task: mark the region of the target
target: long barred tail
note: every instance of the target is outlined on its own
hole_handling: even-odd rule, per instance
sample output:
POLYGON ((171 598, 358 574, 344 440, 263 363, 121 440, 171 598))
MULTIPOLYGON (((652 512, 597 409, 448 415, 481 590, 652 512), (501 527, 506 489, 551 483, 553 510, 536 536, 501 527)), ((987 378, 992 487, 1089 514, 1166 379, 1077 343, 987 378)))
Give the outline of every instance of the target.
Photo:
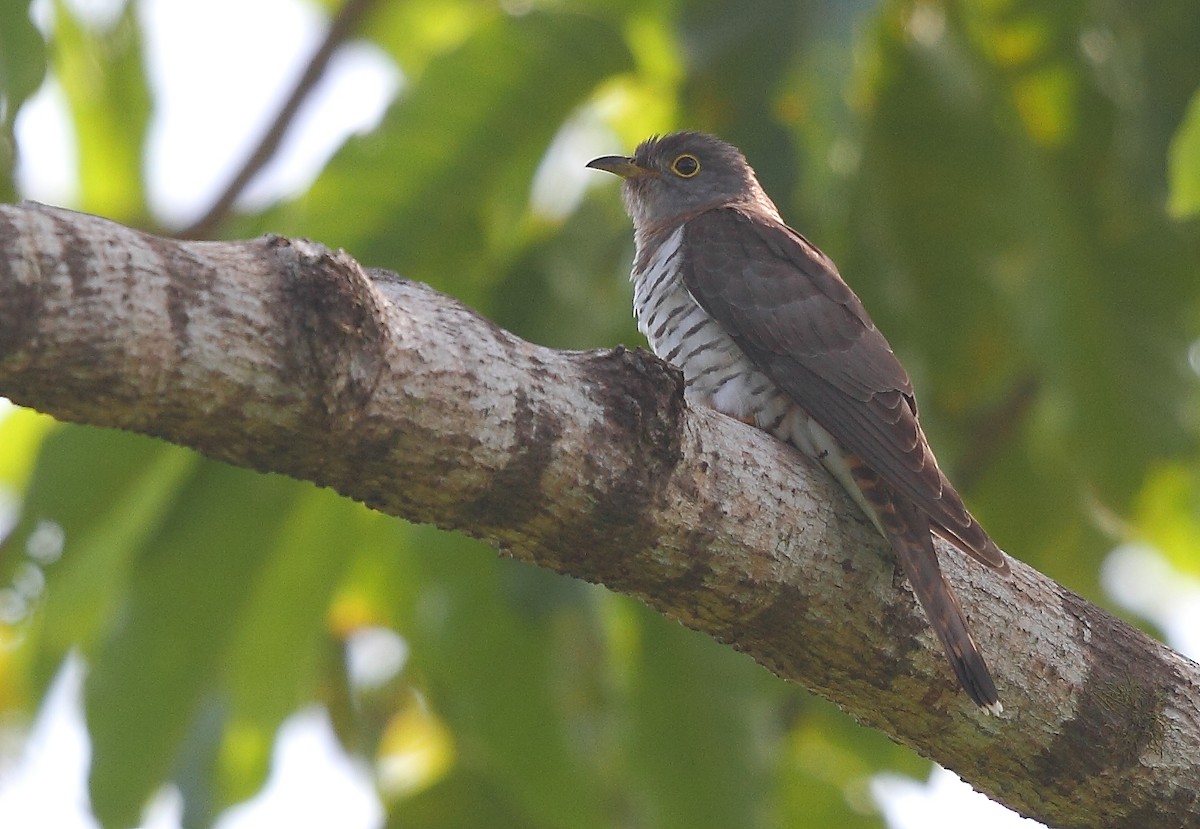
POLYGON ((863 494, 876 513, 885 535, 942 645, 961 686, 970 698, 987 712, 997 714, 1003 711, 992 675, 970 633, 962 609, 943 575, 933 546, 929 519, 905 498, 898 496, 886 482, 860 462, 851 462, 851 471, 863 494))

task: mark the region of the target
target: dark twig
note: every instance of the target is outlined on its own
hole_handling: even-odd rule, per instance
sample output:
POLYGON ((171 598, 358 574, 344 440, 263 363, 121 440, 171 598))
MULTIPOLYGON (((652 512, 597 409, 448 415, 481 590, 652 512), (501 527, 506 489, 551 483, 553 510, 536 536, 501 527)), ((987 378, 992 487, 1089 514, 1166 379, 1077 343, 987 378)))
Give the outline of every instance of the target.
POLYGON ((250 182, 273 157, 299 109, 324 74, 333 55, 378 0, 346 0, 331 21, 326 36, 314 54, 285 102, 255 148, 223 191, 201 218, 175 234, 180 239, 197 239, 209 237, 229 211, 236 200, 250 182))

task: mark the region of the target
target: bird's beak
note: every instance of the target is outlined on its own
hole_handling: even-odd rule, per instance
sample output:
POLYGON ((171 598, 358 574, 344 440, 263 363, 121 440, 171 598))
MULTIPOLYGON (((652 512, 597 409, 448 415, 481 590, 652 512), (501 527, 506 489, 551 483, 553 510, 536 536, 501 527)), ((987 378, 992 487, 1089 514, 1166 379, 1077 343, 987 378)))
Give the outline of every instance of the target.
POLYGON ((609 172, 626 179, 634 178, 652 174, 651 170, 637 164, 632 158, 623 156, 604 156, 593 159, 586 164, 587 167, 609 172))

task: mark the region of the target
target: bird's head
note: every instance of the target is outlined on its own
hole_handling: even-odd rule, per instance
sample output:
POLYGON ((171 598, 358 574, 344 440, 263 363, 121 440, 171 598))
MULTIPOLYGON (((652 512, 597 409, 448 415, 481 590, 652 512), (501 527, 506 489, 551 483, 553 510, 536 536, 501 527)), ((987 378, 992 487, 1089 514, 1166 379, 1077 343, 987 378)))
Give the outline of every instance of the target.
POLYGON ((637 228, 641 229, 706 208, 723 205, 752 203, 777 214, 774 206, 763 192, 751 167, 737 148, 711 135, 689 131, 648 138, 639 145, 632 156, 604 156, 588 162, 587 166, 612 173, 624 179, 622 191, 627 211, 637 228))

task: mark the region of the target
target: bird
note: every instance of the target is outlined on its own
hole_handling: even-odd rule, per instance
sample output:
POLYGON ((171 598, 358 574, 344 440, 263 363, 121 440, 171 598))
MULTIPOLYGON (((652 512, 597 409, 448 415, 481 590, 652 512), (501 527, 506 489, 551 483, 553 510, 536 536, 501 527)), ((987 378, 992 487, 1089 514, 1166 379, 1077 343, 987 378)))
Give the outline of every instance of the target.
POLYGON ((969 512, 937 462, 920 425, 910 377, 832 260, 784 221, 742 153, 730 143, 701 132, 683 131, 645 139, 630 156, 612 155, 591 159, 585 166, 620 176, 623 202, 634 226, 635 253, 631 273, 636 321, 655 355, 683 371, 686 399, 748 423, 799 449, 830 472, 886 539, 942 645, 955 676, 969 698, 989 714, 1003 712, 994 678, 971 634, 963 610, 942 572, 932 538, 937 535, 971 558, 1003 574, 1011 572, 1005 555, 969 512))

